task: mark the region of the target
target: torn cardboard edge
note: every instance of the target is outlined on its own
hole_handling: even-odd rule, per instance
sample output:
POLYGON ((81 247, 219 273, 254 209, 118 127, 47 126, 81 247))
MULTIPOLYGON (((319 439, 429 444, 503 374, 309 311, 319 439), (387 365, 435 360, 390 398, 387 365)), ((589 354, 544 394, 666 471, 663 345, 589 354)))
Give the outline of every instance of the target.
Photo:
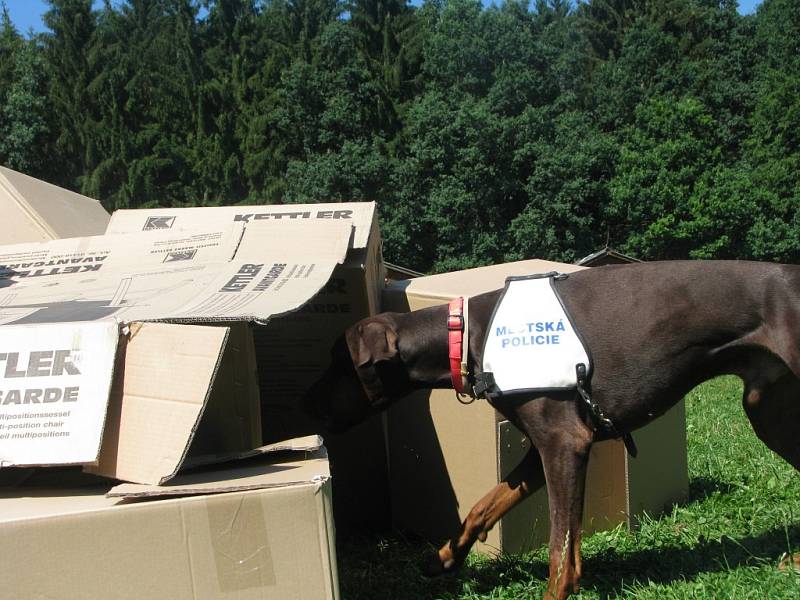
MULTIPOLYGON (((20 467, 0 469, 0 497, 14 496, 14 490, 26 489, 26 495, 35 490, 61 489, 70 490, 104 488, 103 494, 119 482, 87 472, 82 465, 53 465, 58 468, 36 467, 20 467)), ((254 449, 248 452, 220 456, 218 461, 187 462, 182 465, 189 475, 191 471, 214 471, 220 473, 235 473, 240 466, 255 465, 267 465, 271 462, 295 461, 310 457, 319 458, 327 458, 327 451, 320 436, 312 435, 283 441, 254 449)), ((231 478, 227 476, 222 479, 231 478)))
POLYGON ((258 449, 259 453, 281 452, 290 451, 316 451, 323 448, 323 438, 318 435, 311 435, 278 442, 264 446, 258 449))
POLYGON ((289 456, 267 462, 261 461, 251 464, 224 469, 209 469, 191 473, 179 474, 167 483, 160 485, 147 485, 126 483, 113 487, 105 496, 129 499, 138 498, 154 498, 172 496, 200 495, 238 491, 284 487, 312 483, 320 485, 330 478, 327 454, 323 446, 315 450, 302 452, 303 456, 298 459, 296 450, 289 456))
POLYGON ((322 437, 318 434, 276 442, 246 451, 215 455, 214 457, 203 456, 195 457, 188 457, 182 464, 182 468, 196 468, 238 460, 252 458, 262 455, 286 452, 314 452, 324 450, 322 437))

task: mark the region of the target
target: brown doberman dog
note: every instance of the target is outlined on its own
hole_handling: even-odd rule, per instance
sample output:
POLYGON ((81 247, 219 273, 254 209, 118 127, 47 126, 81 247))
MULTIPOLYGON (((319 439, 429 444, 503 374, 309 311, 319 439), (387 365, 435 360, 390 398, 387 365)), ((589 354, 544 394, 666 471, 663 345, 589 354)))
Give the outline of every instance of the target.
MULTIPOLYGON (((736 261, 677 261, 603 267, 584 270, 553 282, 593 357, 592 398, 622 436, 658 417, 698 384, 719 374, 736 374, 744 381, 743 407, 757 435, 770 448, 800 471, 800 266, 736 261)), ((547 598, 564 599, 577 588, 581 572, 580 550, 585 471, 592 442, 609 437, 574 391, 543 394, 505 396, 493 401, 495 408, 529 437, 533 448, 514 471, 472 508, 456 535, 438 551, 431 571, 444 573, 461 565, 474 542, 484 537, 505 513, 546 482, 550 509, 549 576, 547 598)), ((306 409, 314 416, 325 419, 330 431, 343 430, 418 388, 451 388, 447 322, 449 308, 444 305, 403 314, 385 313, 363 320, 346 331, 333 348, 331 366, 305 397, 306 409)), ((469 298, 469 365, 472 377, 480 375, 484 337, 501 289, 469 298)))

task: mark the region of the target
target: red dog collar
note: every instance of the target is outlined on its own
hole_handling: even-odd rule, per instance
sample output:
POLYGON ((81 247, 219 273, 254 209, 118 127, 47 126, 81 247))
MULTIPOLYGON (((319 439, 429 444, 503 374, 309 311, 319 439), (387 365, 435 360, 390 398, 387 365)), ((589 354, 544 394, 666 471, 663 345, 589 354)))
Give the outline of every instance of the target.
POLYGON ((469 350, 464 346, 464 334, 466 326, 464 312, 464 297, 457 297, 449 303, 448 317, 447 321, 451 378, 453 387, 458 394, 465 394, 465 381, 467 374, 467 369, 465 351, 469 350))

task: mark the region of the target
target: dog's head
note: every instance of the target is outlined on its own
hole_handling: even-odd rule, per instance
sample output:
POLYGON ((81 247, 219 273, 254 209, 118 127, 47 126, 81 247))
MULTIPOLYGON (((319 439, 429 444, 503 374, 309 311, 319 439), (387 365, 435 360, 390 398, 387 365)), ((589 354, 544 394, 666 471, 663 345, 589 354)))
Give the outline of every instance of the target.
POLYGON ((391 319, 385 315, 379 315, 361 321, 348 329, 335 343, 331 351, 331 364, 320 378, 306 393, 303 400, 303 408, 315 420, 323 421, 327 430, 334 433, 344 431, 364 420, 369 416, 387 407, 391 401, 408 392, 408 381, 399 359, 397 330, 391 319))

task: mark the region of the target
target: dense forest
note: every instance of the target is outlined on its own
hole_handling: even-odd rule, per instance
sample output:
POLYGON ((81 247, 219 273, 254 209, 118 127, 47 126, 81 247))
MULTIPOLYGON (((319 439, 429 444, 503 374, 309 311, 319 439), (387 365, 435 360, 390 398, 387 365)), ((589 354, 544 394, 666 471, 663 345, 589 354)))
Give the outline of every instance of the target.
POLYGON ((364 200, 379 202, 387 260, 428 272, 533 257, 572 261, 606 245, 641 258, 746 258, 795 262, 800 260, 800 0, 765 0, 754 15, 741 16, 734 0, 564 0, 508 1, 487 8, 478 0, 214 0, 110 0, 93 12, 91 0, 49 0, 45 34, 18 32, 3 5, 0 17, 0 164, 100 199, 106 208, 364 200))

